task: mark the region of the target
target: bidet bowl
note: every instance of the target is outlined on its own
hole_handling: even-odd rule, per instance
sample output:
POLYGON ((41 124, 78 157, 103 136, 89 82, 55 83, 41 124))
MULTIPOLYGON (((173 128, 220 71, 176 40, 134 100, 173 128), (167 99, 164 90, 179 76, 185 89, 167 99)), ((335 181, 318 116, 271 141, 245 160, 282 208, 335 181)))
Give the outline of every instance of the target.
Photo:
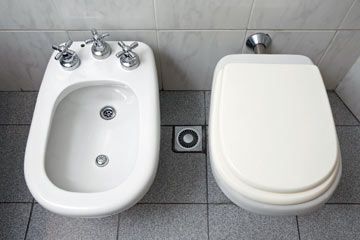
MULTIPOLYGON (((114 54, 104 60, 96 60, 91 56, 90 46, 82 47, 80 42, 75 42, 73 46, 82 60, 82 65, 74 71, 64 71, 58 63, 51 57, 39 92, 26 148, 24 169, 26 182, 31 193, 42 206, 51 211, 63 215, 81 217, 95 217, 111 215, 127 209, 140 200, 149 189, 154 179, 158 165, 160 134, 160 119, 158 83, 153 52, 146 44, 140 43, 136 50, 141 60, 140 66, 132 71, 124 71, 114 54)), ((108 42, 115 53, 118 47, 115 42, 108 42)))

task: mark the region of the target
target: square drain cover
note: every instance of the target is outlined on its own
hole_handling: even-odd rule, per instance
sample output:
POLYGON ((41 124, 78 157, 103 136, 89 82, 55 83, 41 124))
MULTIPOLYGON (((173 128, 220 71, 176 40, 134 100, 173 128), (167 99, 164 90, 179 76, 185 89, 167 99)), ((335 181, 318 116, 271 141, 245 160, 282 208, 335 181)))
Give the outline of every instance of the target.
POLYGON ((173 146, 175 152, 203 152, 203 130, 202 126, 175 126, 174 133, 174 137, 173 146))

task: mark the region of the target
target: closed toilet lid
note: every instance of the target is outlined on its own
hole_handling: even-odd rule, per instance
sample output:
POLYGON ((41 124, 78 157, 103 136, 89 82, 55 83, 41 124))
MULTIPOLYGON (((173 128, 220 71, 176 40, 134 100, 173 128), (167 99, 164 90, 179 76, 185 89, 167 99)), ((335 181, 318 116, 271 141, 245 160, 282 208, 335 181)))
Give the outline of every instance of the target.
POLYGON ((338 158, 338 148, 337 137, 333 119, 325 88, 318 68, 313 65, 257 64, 232 63, 224 66, 219 75, 216 89, 215 104, 211 126, 216 128, 217 138, 212 140, 216 148, 211 151, 220 151, 224 159, 219 160, 218 164, 224 164, 243 182, 258 189, 271 192, 282 193, 295 193, 309 190, 318 186, 327 180, 334 171, 338 158))

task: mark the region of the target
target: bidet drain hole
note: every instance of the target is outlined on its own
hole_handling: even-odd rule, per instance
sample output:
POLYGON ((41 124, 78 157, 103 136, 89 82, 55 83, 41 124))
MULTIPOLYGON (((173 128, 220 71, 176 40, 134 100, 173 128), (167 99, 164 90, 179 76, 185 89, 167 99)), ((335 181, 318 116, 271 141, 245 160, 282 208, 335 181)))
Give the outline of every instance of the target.
POLYGON ((191 148, 195 147, 198 143, 199 138, 198 133, 193 130, 189 129, 186 129, 182 131, 178 134, 178 141, 181 146, 185 148, 191 148))
POLYGON ((109 120, 113 119, 116 115, 116 112, 114 108, 110 106, 106 106, 104 107, 100 110, 100 114, 101 118, 103 118, 105 120, 109 120))
POLYGON ((109 161, 109 158, 105 155, 100 155, 96 157, 96 165, 99 167, 103 167, 107 165, 109 161))

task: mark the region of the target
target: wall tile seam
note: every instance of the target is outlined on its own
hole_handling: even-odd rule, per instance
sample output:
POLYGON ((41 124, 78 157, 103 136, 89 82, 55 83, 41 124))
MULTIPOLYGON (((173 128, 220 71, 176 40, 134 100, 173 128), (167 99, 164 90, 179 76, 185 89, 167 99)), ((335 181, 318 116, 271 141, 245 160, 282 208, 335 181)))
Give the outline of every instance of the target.
MULTIPOLYGON (((124 31, 122 32, 129 31, 139 32, 154 31, 180 31, 178 32, 185 31, 239 31, 243 30, 256 31, 282 31, 303 32, 307 32, 328 31, 359 31, 360 28, 326 28, 320 29, 314 28, 310 29, 302 28, 193 28, 171 29, 135 29, 131 28, 127 29, 123 29, 101 28, 97 28, 97 30, 104 31, 124 31)), ((91 28, 86 28, 82 29, 0 29, 0 33, 3 32, 63 32, 67 31, 71 32, 82 31, 89 31, 91 28)))
POLYGON ((355 4, 357 1, 358 0, 353 0, 353 1, 346 13, 342 20, 342 22, 341 20, 337 28, 339 30, 344 30, 342 29, 341 28, 341 27, 343 24, 345 20, 349 15, 352 9, 355 5, 355 4))

